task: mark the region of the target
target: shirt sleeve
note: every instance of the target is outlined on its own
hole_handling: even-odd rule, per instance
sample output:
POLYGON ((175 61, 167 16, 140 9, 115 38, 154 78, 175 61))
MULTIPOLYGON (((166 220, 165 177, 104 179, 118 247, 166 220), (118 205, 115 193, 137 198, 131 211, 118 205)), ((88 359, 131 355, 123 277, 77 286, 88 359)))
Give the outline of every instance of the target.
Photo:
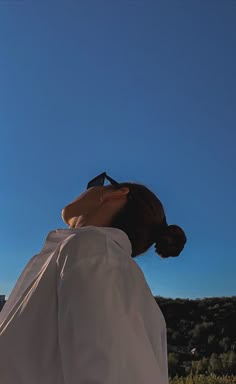
POLYGON ((68 248, 66 258, 70 262, 65 266, 58 285, 58 315, 59 343, 65 384, 142 384, 146 383, 153 384, 161 383, 161 374, 150 343, 146 334, 141 315, 135 305, 135 289, 126 264, 113 263, 106 237, 102 236, 84 246, 73 240, 68 248), (80 258, 79 255, 83 250, 83 254, 80 258))

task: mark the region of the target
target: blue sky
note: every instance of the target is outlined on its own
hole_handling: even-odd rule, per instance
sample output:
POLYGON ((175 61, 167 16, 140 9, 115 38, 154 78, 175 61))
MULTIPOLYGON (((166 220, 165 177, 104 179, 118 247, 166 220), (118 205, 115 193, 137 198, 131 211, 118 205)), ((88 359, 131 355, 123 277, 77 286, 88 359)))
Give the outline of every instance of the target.
POLYGON ((179 258, 161 260, 152 250, 135 259, 143 270, 153 294, 168 297, 198 298, 216 296, 231 296, 236 294, 236 253, 235 230, 236 204, 235 152, 236 90, 236 1, 166 1, 133 0, 105 1, 99 0, 30 2, 21 0, 0 1, 0 175, 1 179, 0 198, 1 219, 0 224, 0 294, 9 294, 22 270, 31 257, 40 251, 48 232, 56 228, 66 228, 60 217, 61 208, 85 190, 88 181, 99 173, 105 171, 119 181, 133 181, 145 184, 163 201, 169 224, 177 223, 184 228, 188 237, 188 244, 179 258))

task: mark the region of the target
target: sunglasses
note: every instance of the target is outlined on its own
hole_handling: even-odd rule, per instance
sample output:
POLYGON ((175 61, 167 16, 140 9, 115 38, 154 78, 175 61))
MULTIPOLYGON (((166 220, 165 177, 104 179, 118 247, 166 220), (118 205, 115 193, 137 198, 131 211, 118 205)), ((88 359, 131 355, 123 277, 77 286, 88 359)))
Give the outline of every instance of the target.
MULTIPOLYGON (((99 186, 103 186, 105 182, 105 179, 107 179, 114 187, 118 189, 121 188, 120 184, 113 179, 104 172, 94 178, 88 183, 87 188, 88 189, 92 187, 99 186)), ((133 199, 131 192, 129 192, 128 197, 129 199, 133 199)))

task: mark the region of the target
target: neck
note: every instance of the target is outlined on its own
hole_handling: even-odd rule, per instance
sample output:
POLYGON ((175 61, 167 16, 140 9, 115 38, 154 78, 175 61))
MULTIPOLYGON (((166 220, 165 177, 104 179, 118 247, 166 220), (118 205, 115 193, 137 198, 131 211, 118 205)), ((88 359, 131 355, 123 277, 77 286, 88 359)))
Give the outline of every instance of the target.
POLYGON ((86 216, 82 215, 78 217, 73 217, 68 220, 67 224, 68 224, 70 228, 76 228, 88 226, 107 227, 109 227, 110 221, 108 220, 104 220, 104 217, 94 216, 86 216))

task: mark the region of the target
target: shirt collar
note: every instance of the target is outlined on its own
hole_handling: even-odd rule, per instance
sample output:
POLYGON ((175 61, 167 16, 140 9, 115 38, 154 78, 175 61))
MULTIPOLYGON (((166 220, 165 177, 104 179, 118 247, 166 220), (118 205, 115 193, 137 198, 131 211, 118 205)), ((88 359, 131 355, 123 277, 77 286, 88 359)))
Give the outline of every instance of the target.
POLYGON ((62 229, 60 228, 55 231, 58 233, 65 233, 71 234, 83 231, 87 231, 92 228, 95 228, 100 231, 105 233, 117 243, 131 256, 132 252, 132 246, 130 241, 127 235, 124 231, 117 228, 109 227, 85 226, 87 227, 72 228, 68 228, 62 229))

